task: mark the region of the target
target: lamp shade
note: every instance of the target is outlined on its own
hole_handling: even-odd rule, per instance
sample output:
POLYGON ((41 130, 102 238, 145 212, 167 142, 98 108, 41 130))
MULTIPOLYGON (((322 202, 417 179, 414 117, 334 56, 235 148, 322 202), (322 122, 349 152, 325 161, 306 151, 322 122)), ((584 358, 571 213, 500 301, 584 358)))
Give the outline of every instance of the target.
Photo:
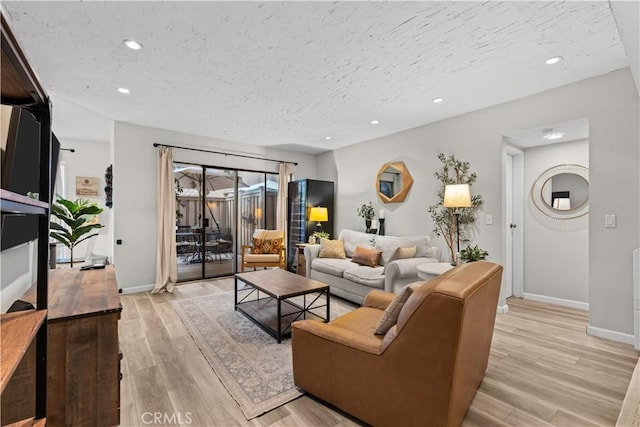
POLYGON ((325 207, 311 207, 310 211, 309 220, 309 221, 314 222, 324 222, 328 221, 328 209, 325 207))
POLYGON ((471 201, 470 188, 468 184, 454 184, 450 185, 446 185, 445 190, 444 201, 443 206, 449 208, 454 208, 471 207, 472 205, 471 201))

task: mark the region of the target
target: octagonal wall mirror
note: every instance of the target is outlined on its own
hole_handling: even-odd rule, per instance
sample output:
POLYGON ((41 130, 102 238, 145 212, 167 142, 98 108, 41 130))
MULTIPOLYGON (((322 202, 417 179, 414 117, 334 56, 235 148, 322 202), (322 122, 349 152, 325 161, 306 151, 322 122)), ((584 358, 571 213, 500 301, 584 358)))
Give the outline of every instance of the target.
POLYGON ((385 163, 380 169, 377 175, 376 190, 379 197, 384 203, 396 203, 404 201, 413 183, 413 179, 404 162, 398 162, 385 163))

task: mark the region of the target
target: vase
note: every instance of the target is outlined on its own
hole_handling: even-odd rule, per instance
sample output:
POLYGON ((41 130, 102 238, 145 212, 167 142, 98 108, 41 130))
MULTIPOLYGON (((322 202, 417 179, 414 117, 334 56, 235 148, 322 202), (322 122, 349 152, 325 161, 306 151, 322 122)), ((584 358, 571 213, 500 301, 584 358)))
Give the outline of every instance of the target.
POLYGON ((371 220, 367 219, 365 219, 366 233, 370 233, 371 227, 371 220))

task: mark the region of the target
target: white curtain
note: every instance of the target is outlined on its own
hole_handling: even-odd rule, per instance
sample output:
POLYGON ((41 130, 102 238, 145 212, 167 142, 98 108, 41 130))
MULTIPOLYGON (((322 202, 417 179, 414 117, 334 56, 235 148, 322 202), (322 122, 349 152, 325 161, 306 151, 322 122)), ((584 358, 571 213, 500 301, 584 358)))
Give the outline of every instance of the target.
POLYGON ((290 179, 290 164, 282 162, 279 166, 279 171, 278 192, 276 212, 276 228, 279 230, 284 230, 285 235, 284 238, 285 245, 287 241, 287 201, 288 183, 290 179))
POLYGON ((176 204, 174 184, 172 149, 168 147, 161 147, 158 152, 157 197, 157 252, 156 283, 151 293, 172 292, 177 279, 177 262, 175 229, 176 229, 176 204))

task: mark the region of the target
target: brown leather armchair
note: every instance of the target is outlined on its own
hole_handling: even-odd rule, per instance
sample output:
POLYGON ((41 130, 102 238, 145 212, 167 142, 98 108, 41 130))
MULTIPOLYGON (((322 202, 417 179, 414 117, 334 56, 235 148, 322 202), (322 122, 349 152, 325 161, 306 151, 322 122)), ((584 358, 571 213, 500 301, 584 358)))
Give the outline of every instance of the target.
POLYGON ((327 324, 310 320, 294 322, 292 336, 294 380, 297 386, 373 426, 459 426, 484 376, 488 362, 502 275, 502 266, 487 262, 476 262, 463 265, 416 287, 400 312, 397 323, 384 336, 374 335, 373 331, 385 308, 396 295, 378 291, 369 292, 362 307, 344 315, 327 324))

